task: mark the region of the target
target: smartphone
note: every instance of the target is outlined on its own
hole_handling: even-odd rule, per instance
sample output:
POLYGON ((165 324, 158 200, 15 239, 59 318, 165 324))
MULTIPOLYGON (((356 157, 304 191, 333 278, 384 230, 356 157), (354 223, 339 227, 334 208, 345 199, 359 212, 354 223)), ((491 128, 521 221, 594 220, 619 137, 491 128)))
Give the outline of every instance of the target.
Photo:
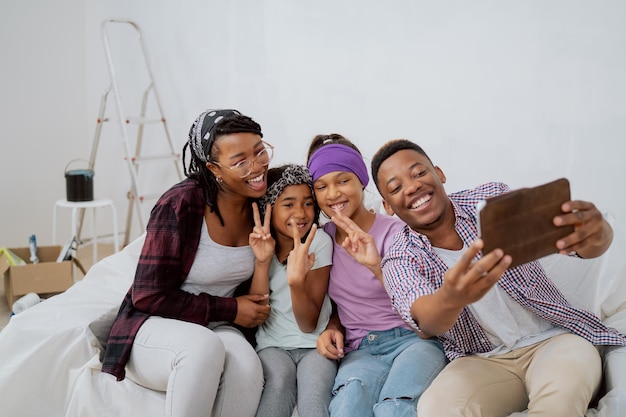
POLYGON ((563 213, 561 207, 563 203, 570 200, 570 190, 569 181, 565 178, 561 178, 554 181, 534 187, 517 189, 482 201, 478 204, 478 222, 480 236, 484 242, 483 255, 499 247, 512 258, 511 268, 557 252, 556 241, 574 232, 574 225, 556 226, 552 223, 554 217, 563 213))

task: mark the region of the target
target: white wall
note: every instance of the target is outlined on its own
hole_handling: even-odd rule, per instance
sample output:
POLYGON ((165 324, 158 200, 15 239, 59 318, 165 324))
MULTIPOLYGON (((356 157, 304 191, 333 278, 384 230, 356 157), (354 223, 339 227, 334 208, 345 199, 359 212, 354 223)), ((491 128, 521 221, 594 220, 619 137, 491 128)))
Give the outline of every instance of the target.
MULTIPOLYGON (((2 74, 0 171, 13 181, 2 183, 0 245, 25 245, 28 233, 37 233, 45 244, 51 237, 51 213, 54 200, 65 195, 63 168, 72 157, 88 157, 101 95, 109 81, 100 35, 100 23, 107 17, 125 17, 141 24, 175 146, 181 149, 193 118, 205 108, 235 107, 262 123, 266 139, 277 146, 276 162, 304 162, 307 143, 317 133, 340 132, 353 140, 368 157, 387 139, 403 137, 418 141, 448 176, 447 191, 454 191, 492 180, 502 180, 514 187, 537 185, 564 176, 572 181, 572 198, 590 200, 619 219, 626 218, 626 194, 620 189, 626 170, 622 160, 626 146, 623 137, 626 132, 626 3, 618 0, 594 2, 580 0, 441 2, 398 0, 386 2, 356 0, 304 2, 281 0, 237 1, 189 0, 182 2, 143 0, 74 1, 61 5, 44 0, 10 1, 0 6, 3 61, 2 74)), ((116 199, 121 228, 125 227, 128 180, 117 126, 106 125, 103 132, 95 169, 95 195, 116 199)), ((143 84, 131 81, 125 93, 129 99, 128 114, 138 107, 132 93, 142 90, 143 84)), ((158 189, 166 189, 174 180, 162 173, 151 177, 158 189)), ((129 68, 132 51, 116 67, 121 72, 129 68)), ((120 46, 130 47, 130 39, 125 37, 120 46)))
MULTIPOLYGON (((37 234, 39 244, 49 244, 51 240, 53 202, 65 195, 64 166, 73 158, 83 157, 89 153, 87 102, 94 100, 86 95, 85 82, 86 77, 85 4, 79 0, 69 0, 61 2, 40 0, 1 0, 0 6, 0 246, 27 246, 29 234, 37 234)), ((69 220, 64 227, 69 231, 69 220)))

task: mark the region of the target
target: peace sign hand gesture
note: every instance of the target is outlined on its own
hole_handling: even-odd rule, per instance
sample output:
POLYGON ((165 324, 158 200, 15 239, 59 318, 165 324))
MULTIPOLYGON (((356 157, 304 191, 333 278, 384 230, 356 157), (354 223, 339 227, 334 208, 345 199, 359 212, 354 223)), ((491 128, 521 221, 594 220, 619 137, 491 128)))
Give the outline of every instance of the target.
POLYGON ((314 223, 312 226, 308 236, 304 243, 302 243, 297 228, 296 221, 291 221, 294 246, 287 259, 287 266, 286 270, 288 283, 290 286, 299 284, 304 285, 306 276, 313 266, 315 262, 315 253, 309 253, 310 246, 316 233, 317 227, 314 223))
POLYGON ((263 223, 261 220, 257 203, 253 201, 252 205, 253 209, 254 225, 253 231, 249 234, 249 244, 254 254, 257 261, 261 263, 269 262, 273 257, 275 249, 275 241, 270 232, 271 205, 267 204, 263 223))
POLYGON ((343 248, 358 262, 365 266, 377 276, 383 277, 380 269, 381 257, 372 236, 368 233, 364 231, 351 219, 340 212, 336 212, 331 218, 335 225, 343 230, 348 235, 342 243, 343 248))

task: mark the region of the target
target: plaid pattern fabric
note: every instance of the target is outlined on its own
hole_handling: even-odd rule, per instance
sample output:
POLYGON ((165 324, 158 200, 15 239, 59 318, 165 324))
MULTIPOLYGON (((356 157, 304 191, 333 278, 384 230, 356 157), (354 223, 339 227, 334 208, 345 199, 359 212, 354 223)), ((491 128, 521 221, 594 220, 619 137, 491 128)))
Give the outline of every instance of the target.
POLYGON ((234 298, 215 297, 205 293, 196 295, 184 291, 180 289, 192 266, 200 239, 205 206, 200 186, 194 180, 186 179, 166 191, 153 208, 147 225, 145 241, 138 262, 133 283, 122 303, 109 335, 103 362, 102 371, 114 375, 119 381, 125 378, 125 366, 128 361, 134 339, 141 325, 151 316, 160 316, 205 325, 212 321, 233 321, 236 317, 237 303, 234 298))
MULTIPOLYGON (((606 327, 594 314, 571 306, 558 289, 548 278, 540 264, 535 261, 506 270, 498 284, 519 304, 546 320, 586 339, 596 345, 626 345, 626 337, 614 329, 606 327)), ((405 226, 396 236, 394 242, 384 258, 382 263, 385 282, 393 307, 409 325, 418 330, 418 325, 411 316, 410 309, 413 302, 420 296, 434 293, 443 283, 443 276, 448 267, 435 253, 427 237, 405 226)), ((481 327, 466 306, 450 330, 439 337, 450 360, 475 353, 489 352, 493 347, 481 327)), ((487 183, 475 189, 454 193, 450 195, 456 218, 455 229, 467 246, 478 237, 477 216, 476 205, 480 200, 503 193, 510 189, 503 183, 487 183)))

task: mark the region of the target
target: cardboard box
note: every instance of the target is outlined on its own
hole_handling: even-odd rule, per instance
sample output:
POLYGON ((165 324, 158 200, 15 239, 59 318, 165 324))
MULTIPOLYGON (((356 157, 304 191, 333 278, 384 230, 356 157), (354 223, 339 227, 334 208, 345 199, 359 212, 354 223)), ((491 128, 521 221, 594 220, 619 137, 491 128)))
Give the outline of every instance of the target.
POLYGON ((56 262, 57 258, 62 250, 62 246, 39 246, 36 251, 40 262, 36 264, 29 263, 30 253, 29 248, 9 248, 12 252, 27 262, 27 265, 11 265, 5 255, 0 255, 0 274, 4 274, 4 286, 5 294, 10 309, 15 300, 30 292, 36 293, 43 297, 63 292, 73 284, 73 272, 71 260, 56 262))

